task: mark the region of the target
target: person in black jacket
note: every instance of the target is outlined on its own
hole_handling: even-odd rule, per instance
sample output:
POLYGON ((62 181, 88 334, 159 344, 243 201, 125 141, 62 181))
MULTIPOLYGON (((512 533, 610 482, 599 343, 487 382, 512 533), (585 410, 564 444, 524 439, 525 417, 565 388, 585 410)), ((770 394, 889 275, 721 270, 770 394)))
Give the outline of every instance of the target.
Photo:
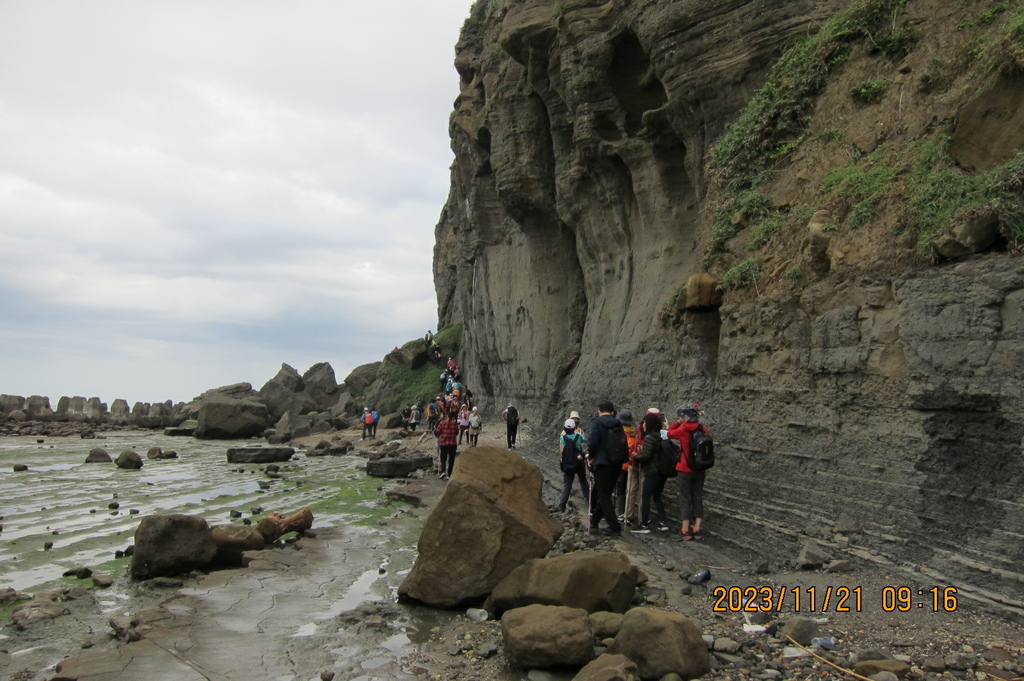
POLYGON ((613 499, 615 483, 622 465, 613 465, 609 459, 608 431, 613 428, 621 428, 621 423, 615 415, 614 404, 606 401, 598 405, 598 417, 591 422, 587 440, 588 450, 588 461, 593 475, 592 500, 590 511, 590 531, 596 530, 601 520, 605 520, 609 526, 602 532, 606 535, 621 535, 621 526, 616 517, 613 499))
POLYGON ((641 524, 635 533, 650 533, 650 507, 653 499, 659 518, 658 531, 668 531, 667 517, 662 495, 667 479, 658 469, 655 462, 655 456, 662 446, 662 421, 660 415, 647 413, 642 420, 642 429, 644 436, 641 452, 634 460, 642 466, 643 474, 643 479, 641 509, 641 524))

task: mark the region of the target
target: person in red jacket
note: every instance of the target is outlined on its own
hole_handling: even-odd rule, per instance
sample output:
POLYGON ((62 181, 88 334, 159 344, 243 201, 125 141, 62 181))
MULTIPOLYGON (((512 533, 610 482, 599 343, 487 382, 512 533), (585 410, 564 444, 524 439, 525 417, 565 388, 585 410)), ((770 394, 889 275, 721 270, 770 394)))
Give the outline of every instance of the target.
POLYGON ((668 427, 668 436, 680 443, 681 453, 680 460, 676 467, 682 523, 680 532, 682 541, 702 540, 701 525, 704 512, 703 503, 703 490, 705 479, 705 471, 695 471, 688 464, 691 451, 691 436, 698 428, 709 435, 707 427, 699 423, 699 405, 692 403, 681 406, 676 410, 680 418, 668 427))
POLYGON ((445 412, 445 418, 436 426, 435 433, 439 450, 439 477, 443 480, 449 479, 452 473, 457 452, 458 436, 458 426, 455 411, 445 412))

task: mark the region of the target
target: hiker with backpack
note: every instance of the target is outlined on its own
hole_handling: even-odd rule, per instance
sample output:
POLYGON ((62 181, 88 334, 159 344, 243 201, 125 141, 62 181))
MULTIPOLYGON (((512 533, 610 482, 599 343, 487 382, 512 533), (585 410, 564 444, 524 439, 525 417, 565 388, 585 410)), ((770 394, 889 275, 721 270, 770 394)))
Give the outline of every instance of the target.
POLYGON ((616 410, 611 402, 606 401, 598 404, 598 417, 591 422, 587 440, 588 461, 593 476, 589 526, 590 532, 596 530, 601 520, 605 520, 608 526, 603 533, 607 536, 616 536, 621 534, 621 526, 615 514, 613 496, 616 480, 623 464, 628 461, 629 453, 625 432, 619 419, 615 416, 616 410))
POLYGON ((625 525, 636 525, 639 517, 640 485, 636 484, 635 489, 629 486, 631 482, 637 483, 636 475, 631 475, 633 469, 637 467, 632 464, 636 441, 636 424, 631 410, 621 409, 617 415, 625 432, 630 451, 630 459, 624 464, 616 481, 615 500, 618 520, 625 525))
POLYGON ((365 406, 360 419, 362 426, 361 440, 365 440, 368 435, 372 438, 373 428, 373 418, 370 409, 365 406))
POLYGON ((502 411, 502 419, 506 422, 507 436, 507 448, 511 450, 515 449, 518 427, 521 417, 516 407, 511 402, 506 409, 502 411))
POLYGON ((380 415, 378 411, 375 409, 371 411, 372 422, 371 425, 371 438, 375 439, 377 436, 377 431, 380 415))
POLYGON ((590 498, 590 486, 587 478, 586 463, 584 453, 584 440, 582 435, 576 431, 577 427, 575 420, 569 419, 564 422, 563 431, 559 439, 560 470, 563 474, 563 487, 557 508, 559 512, 564 512, 571 493, 574 479, 578 479, 584 501, 589 502, 590 498))
POLYGON ((713 446, 708 428, 699 423, 699 404, 691 403, 680 406, 676 411, 680 418, 668 428, 668 437, 680 442, 680 456, 676 468, 682 522, 680 532, 682 541, 702 540, 701 524, 704 513, 703 500, 703 492, 706 470, 714 464, 713 446))
POLYGON ((633 460, 642 467, 643 481, 641 508, 641 523, 635 533, 650 533, 650 513, 652 500, 657 511, 659 519, 656 530, 661 531, 668 531, 666 510, 661 496, 668 478, 678 476, 675 468, 680 456, 679 447, 661 431, 662 421, 660 414, 648 412, 642 419, 641 428, 644 434, 639 454, 633 460))

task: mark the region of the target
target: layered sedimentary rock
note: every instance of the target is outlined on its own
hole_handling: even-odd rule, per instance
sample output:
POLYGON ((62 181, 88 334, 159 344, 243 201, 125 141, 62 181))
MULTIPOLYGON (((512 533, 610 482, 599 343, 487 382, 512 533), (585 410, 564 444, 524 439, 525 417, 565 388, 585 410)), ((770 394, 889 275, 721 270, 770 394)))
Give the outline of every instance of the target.
POLYGON ((451 192, 437 227, 434 264, 440 324, 465 323, 463 366, 492 408, 514 400, 525 416, 546 423, 561 422, 569 408, 590 412, 603 396, 636 410, 655 404, 670 412, 681 402, 700 400, 717 441, 718 461, 708 480, 708 526, 721 536, 774 559, 793 559, 805 534, 870 561, 927 567, 927 580, 952 585, 1003 610, 1023 613, 1024 510, 1018 492, 1024 481, 1024 312, 1024 263, 1006 253, 977 256, 964 263, 916 269, 866 262, 841 274, 826 271, 836 253, 823 251, 825 270, 800 288, 785 294, 709 296, 714 287, 690 277, 698 273, 707 152, 760 85, 773 61, 798 37, 814 31, 844 3, 742 1, 533 1, 476 4, 456 50, 461 89, 450 124, 454 156, 451 192), (843 513, 862 531, 838 536, 834 527, 843 513))

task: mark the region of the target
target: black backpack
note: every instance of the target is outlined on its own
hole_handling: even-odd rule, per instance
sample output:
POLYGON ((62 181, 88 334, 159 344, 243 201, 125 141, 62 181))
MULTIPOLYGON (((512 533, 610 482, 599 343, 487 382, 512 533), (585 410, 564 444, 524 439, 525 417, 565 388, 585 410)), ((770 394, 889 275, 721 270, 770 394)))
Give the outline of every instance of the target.
POLYGON ((714 466, 715 461, 714 452, 713 441, 710 435, 699 428, 691 434, 691 446, 690 455, 688 463, 690 468, 695 471, 701 471, 709 469, 714 466))
POLYGON ((606 453, 608 460, 611 465, 621 465, 627 463, 629 459, 629 446, 627 436, 620 422, 609 428, 605 427, 607 435, 606 441, 607 449, 606 453))
POLYGON ((661 439, 659 448, 654 455, 654 459, 655 467, 659 474, 667 478, 677 477, 678 472, 675 466, 679 463, 680 457, 680 445, 676 440, 670 439, 661 439))
POLYGON ((580 435, 576 434, 567 434, 562 437, 564 437, 564 446, 562 452, 560 464, 560 469, 564 472, 574 472, 582 461, 577 458, 581 453, 579 446, 580 435))
POLYGON ((514 423, 518 421, 518 410, 514 407, 509 407, 506 411, 506 419, 508 423, 514 423))

